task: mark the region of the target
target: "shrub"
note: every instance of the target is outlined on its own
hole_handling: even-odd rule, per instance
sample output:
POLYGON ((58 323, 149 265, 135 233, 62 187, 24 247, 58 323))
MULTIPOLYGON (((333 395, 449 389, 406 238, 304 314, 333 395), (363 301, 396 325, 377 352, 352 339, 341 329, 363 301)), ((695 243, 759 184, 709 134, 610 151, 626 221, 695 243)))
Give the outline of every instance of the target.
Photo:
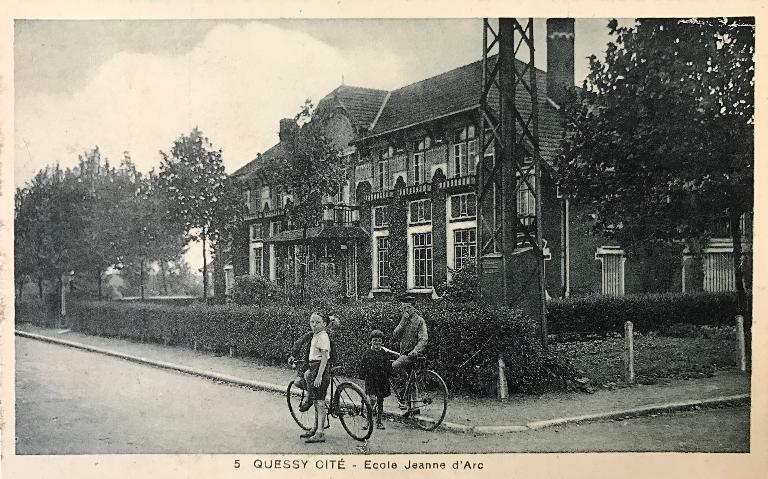
POLYGON ((330 309, 342 299, 342 286, 336 276, 321 270, 314 270, 307 274, 305 281, 305 302, 313 307, 325 310, 330 309))
POLYGON ((610 332, 623 333, 625 321, 632 321, 635 331, 644 332, 664 329, 675 323, 716 326, 733 324, 737 309, 737 298, 735 293, 702 293, 691 293, 631 295, 622 297, 594 296, 549 301, 547 305, 547 313, 549 332, 560 335, 570 333, 603 335, 610 332))
POLYGON ((280 291, 272 282, 260 275, 243 275, 235 278, 235 282, 232 291, 232 299, 236 304, 247 305, 262 305, 268 302, 279 300, 281 295, 280 291))
POLYGON ((442 294, 442 298, 448 301, 455 302, 469 302, 476 301, 479 297, 479 283, 477 267, 475 263, 471 262, 461 268, 456 270, 451 270, 451 281, 442 283, 436 286, 436 290, 442 294))
MULTIPOLYGON (((562 359, 540 354, 531 321, 517 310, 480 306, 476 304, 424 303, 418 307, 428 326, 430 336, 427 356, 430 367, 438 371, 453 392, 462 391, 477 394, 492 394, 495 390, 498 356, 502 355, 507 365, 507 378, 511 391, 528 393, 563 388, 574 375, 573 368, 562 359)), ((307 331, 311 306, 294 307, 283 304, 270 304, 260 307, 233 304, 217 306, 196 305, 181 307, 153 304, 105 302, 81 302, 73 305, 72 313, 77 319, 74 328, 84 333, 193 346, 222 352, 232 345, 241 354, 253 355, 282 364, 289 355, 293 342, 307 331)), ((356 302, 324 311, 340 316, 341 324, 333 333, 334 343, 338 347, 340 363, 348 374, 354 374, 367 347, 369 331, 375 328, 391 333, 399 317, 398 305, 394 303, 374 302, 356 302)))

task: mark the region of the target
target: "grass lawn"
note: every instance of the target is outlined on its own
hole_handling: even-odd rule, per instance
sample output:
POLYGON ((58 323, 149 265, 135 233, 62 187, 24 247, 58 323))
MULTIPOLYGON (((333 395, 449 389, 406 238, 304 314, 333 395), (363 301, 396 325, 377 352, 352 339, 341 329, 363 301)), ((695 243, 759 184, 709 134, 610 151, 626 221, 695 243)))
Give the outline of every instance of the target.
MULTIPOLYGON (((644 335, 635 333, 634 340, 636 382, 643 384, 650 384, 669 379, 678 379, 711 376, 716 370, 737 368, 738 356, 738 345, 734 328, 728 327, 718 328, 687 326, 664 334, 652 333, 644 335)), ((624 385, 624 340, 621 336, 585 341, 554 343, 552 347, 553 351, 571 360, 575 367, 586 377, 592 379, 592 385, 596 387, 620 387, 624 385)))

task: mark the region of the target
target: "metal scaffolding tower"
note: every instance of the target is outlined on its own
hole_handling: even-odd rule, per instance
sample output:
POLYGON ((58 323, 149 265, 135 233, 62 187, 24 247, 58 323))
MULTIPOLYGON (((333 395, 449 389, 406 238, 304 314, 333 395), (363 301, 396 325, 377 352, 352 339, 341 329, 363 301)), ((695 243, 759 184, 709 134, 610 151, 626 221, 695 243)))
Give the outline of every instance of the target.
POLYGON ((496 31, 487 18, 483 21, 482 87, 480 101, 481 118, 480 123, 481 150, 478 189, 478 230, 480 254, 481 294, 484 300, 519 308, 537 320, 539 337, 543 348, 547 349, 547 333, 545 309, 545 281, 542 226, 541 185, 541 161, 538 137, 538 99, 534 53, 533 19, 529 18, 524 26, 514 18, 500 18, 496 31), (496 46, 499 53, 491 54, 496 46))

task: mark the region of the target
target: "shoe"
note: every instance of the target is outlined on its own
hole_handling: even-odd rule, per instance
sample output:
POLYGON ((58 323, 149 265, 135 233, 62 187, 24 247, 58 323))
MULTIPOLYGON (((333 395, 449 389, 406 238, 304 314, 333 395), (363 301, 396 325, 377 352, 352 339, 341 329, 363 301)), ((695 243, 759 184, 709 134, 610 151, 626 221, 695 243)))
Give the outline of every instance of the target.
POLYGON ((322 443, 326 442, 324 434, 320 433, 322 434, 317 434, 305 440, 305 443, 322 443))
POLYGON ((312 406, 312 402, 310 401, 304 401, 300 403, 299 407, 299 411, 301 412, 305 412, 309 410, 312 406))
POLYGON ((407 410, 408 408, 408 406, 403 402, 398 402, 398 406, 400 410, 407 410))
POLYGON ((366 424, 362 426, 361 429, 364 430, 368 430, 368 425, 366 424))
POLYGON ((306 439, 311 437, 315 435, 316 431, 314 430, 310 430, 300 435, 300 438, 306 439))
POLYGON ((381 422, 377 422, 379 423, 376 423, 376 429, 384 430, 385 428, 385 427, 381 422))

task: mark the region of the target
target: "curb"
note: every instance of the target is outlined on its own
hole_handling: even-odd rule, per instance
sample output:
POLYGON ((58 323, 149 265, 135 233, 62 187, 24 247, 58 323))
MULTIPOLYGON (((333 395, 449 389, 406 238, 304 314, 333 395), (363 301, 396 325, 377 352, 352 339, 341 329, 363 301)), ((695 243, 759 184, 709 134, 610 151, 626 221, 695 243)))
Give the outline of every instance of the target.
MULTIPOLYGON (((658 413, 691 410, 701 408, 714 407, 720 405, 737 405, 748 404, 752 398, 750 393, 716 397, 708 399, 656 404, 621 410, 529 422, 524 425, 489 425, 471 426, 443 421, 438 429, 458 433, 470 433, 480 435, 497 435, 518 432, 524 432, 564 425, 611 419, 639 417, 658 413)), ((42 335, 15 330, 15 335, 27 338, 93 352, 159 368, 173 370, 196 376, 266 391, 285 393, 286 386, 259 381, 248 380, 211 371, 201 370, 173 363, 153 360, 78 343, 42 335)), ((384 410, 382 416, 396 420, 403 419, 403 413, 384 410)))
POLYGON ((695 400, 671 403, 662 403, 645 406, 623 410, 618 410, 600 413, 538 421, 531 422, 526 425, 528 429, 533 430, 562 425, 581 423, 590 421, 644 416, 658 413, 691 410, 699 408, 711 407, 721 405, 740 404, 749 403, 751 395, 747 393, 743 394, 730 396, 721 396, 713 398, 701 400, 695 400))

